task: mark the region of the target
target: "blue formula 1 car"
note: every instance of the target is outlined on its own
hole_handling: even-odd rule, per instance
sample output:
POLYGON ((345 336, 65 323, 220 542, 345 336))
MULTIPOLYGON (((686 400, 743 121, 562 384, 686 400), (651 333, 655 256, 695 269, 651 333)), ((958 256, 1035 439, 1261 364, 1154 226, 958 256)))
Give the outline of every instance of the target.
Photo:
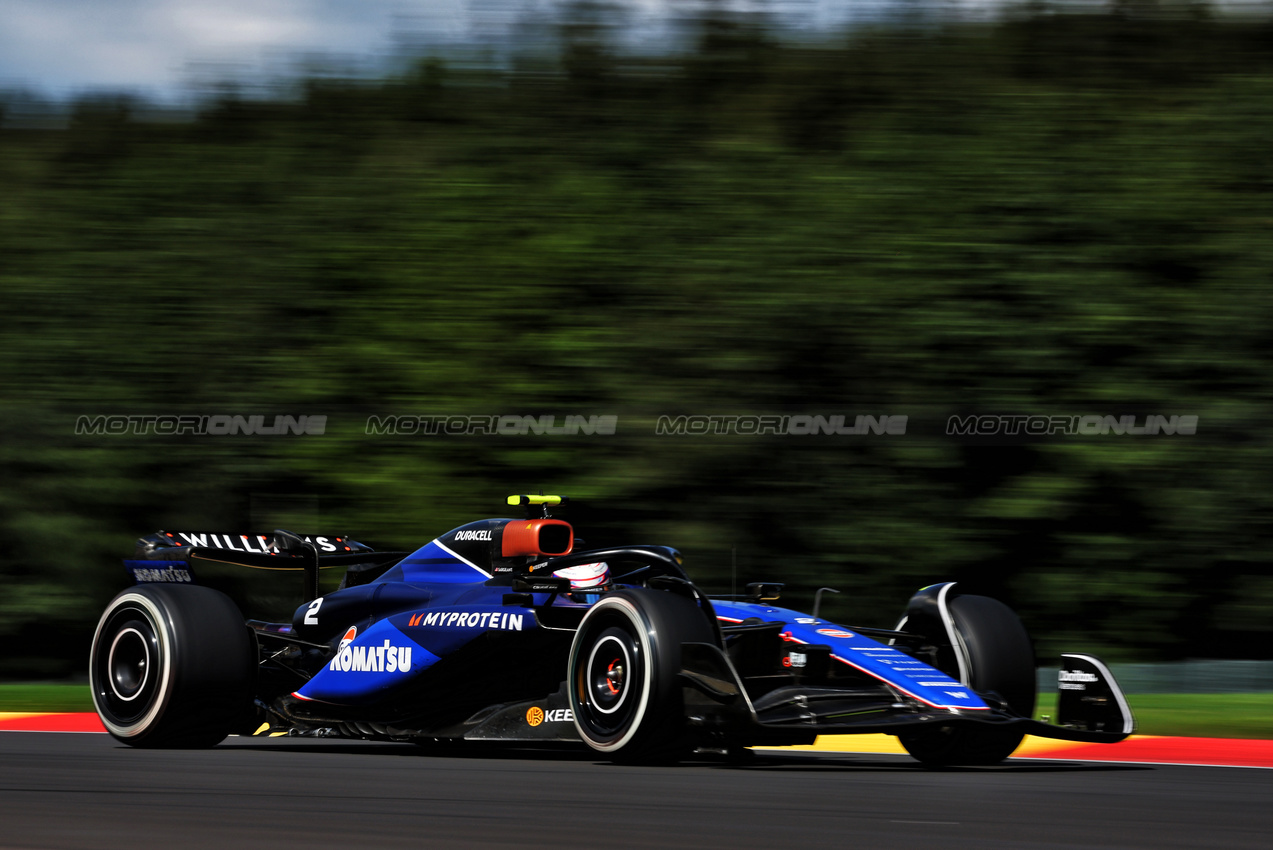
POLYGON ((757 582, 743 598, 708 597, 687 577, 677 550, 653 544, 577 551, 573 527, 549 512, 565 500, 554 496, 517 496, 525 517, 480 520, 449 531, 413 552, 376 552, 343 536, 233 535, 163 532, 142 538, 127 566, 136 583, 109 603, 95 631, 90 663, 94 703, 107 730, 120 741, 140 747, 210 747, 231 734, 289 734, 411 741, 579 742, 617 761, 672 761, 694 752, 730 754, 751 746, 811 743, 819 734, 889 733, 925 765, 990 765, 1010 755, 1025 734, 1088 742, 1119 742, 1133 731, 1132 713, 1108 669, 1092 655, 1063 655, 1056 726, 1034 720, 1036 672, 1032 643, 1016 614, 999 602, 937 583, 914 594, 895 629, 844 626, 775 605, 781 585, 757 582), (196 574, 214 565, 303 572, 308 596, 289 623, 246 619, 229 596, 196 582, 196 574), (344 569, 340 589, 319 596, 320 569, 344 569))

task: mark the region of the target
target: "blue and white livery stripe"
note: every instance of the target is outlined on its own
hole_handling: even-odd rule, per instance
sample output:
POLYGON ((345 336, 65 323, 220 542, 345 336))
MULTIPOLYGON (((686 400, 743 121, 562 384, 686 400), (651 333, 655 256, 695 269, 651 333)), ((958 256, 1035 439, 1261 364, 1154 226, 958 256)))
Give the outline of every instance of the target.
POLYGON ((435 539, 432 543, 446 553, 480 573, 484 578, 489 579, 493 577, 491 573, 488 572, 474 563, 443 544, 439 540, 435 539))
POLYGON ((492 578, 492 574, 435 539, 403 559, 399 564, 403 574, 402 580, 413 583, 439 583, 450 584, 482 582, 492 578))
POLYGON ((719 619, 726 622, 740 622, 753 617, 770 622, 779 621, 783 623, 782 637, 786 641, 799 644, 815 644, 831 646, 831 658, 865 674, 924 704, 940 709, 985 711, 990 709, 970 688, 943 672, 893 647, 862 636, 847 628, 786 609, 759 604, 713 600, 719 619))

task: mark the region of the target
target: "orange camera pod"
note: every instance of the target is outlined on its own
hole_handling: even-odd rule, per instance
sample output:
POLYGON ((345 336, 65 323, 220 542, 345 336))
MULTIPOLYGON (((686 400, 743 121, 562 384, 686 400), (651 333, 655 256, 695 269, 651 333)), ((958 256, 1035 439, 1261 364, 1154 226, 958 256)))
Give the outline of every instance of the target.
POLYGON ((573 527, 564 520, 549 518, 514 520, 507 523, 504 528, 502 538, 502 557, 533 556, 562 556, 570 553, 574 545, 573 527))

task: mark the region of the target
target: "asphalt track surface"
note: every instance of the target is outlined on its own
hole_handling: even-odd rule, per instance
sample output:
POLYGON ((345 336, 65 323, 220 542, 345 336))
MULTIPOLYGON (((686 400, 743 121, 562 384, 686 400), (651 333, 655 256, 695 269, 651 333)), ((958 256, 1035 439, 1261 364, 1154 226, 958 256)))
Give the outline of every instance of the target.
POLYGON ((151 751, 126 748, 103 734, 0 732, 0 848, 175 848, 620 847, 890 848, 907 846, 1002 848, 1268 848, 1273 841, 1273 770, 1263 769, 1018 760, 994 768, 926 770, 901 756, 789 752, 760 755, 749 764, 693 763, 672 767, 614 766, 583 752, 489 751, 458 755, 432 755, 410 744, 379 744, 330 740, 233 738, 211 751, 151 751))

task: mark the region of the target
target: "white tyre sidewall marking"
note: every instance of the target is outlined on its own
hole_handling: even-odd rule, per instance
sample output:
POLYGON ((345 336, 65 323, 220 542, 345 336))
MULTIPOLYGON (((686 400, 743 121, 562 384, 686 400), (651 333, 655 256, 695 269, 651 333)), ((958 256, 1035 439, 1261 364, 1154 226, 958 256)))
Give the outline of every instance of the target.
POLYGON ((570 689, 571 701, 575 716, 575 725, 580 738, 592 748, 600 752, 613 752, 622 748, 635 736, 648 709, 653 675, 653 661, 647 628, 639 611, 630 600, 623 598, 606 598, 595 604, 586 615, 577 632, 570 656, 572 669, 580 651, 578 639, 593 618, 600 612, 616 608, 635 630, 640 643, 644 666, 639 700, 630 726, 622 736, 614 741, 606 743, 594 741, 587 732, 580 718, 582 706, 574 704, 577 698, 573 680, 570 689))
POLYGON ((119 609, 127 605, 140 609, 154 628, 160 642, 161 670, 159 674, 158 687, 153 704, 144 716, 128 726, 120 726, 109 719, 99 703, 98 691, 100 683, 94 683, 93 698, 99 717, 110 732, 120 737, 134 737, 147 731, 165 709, 171 695, 172 675, 172 642, 163 613, 151 599, 138 593, 130 591, 117 598, 102 615, 95 632, 89 670, 96 671, 99 642, 102 629, 119 609))

